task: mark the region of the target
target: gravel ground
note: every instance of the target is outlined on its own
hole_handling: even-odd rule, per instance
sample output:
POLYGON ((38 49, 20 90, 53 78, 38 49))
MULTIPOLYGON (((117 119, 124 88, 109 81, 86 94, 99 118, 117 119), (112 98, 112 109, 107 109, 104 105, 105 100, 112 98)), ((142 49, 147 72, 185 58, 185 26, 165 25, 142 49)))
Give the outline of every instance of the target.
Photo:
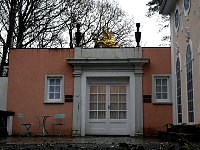
MULTIPOLYGON (((93 142, 93 138, 88 138, 85 142, 85 139, 81 141, 79 138, 74 140, 75 141, 63 141, 59 139, 53 139, 53 141, 50 137, 50 140, 44 139, 33 138, 28 140, 28 138, 20 139, 20 140, 17 138, 13 140, 14 139, 0 139, 0 150, 178 150, 180 146, 176 143, 163 142, 159 141, 144 140, 144 141, 140 140, 136 140, 132 137, 131 140, 133 139, 135 141, 130 141, 130 139, 131 138, 120 138, 121 137, 114 139, 109 139, 109 142, 104 142, 105 138, 98 138, 94 140, 99 140, 103 139, 100 143, 100 141, 93 142), (123 142, 117 142, 121 140, 123 142), (32 140, 34 142, 29 142, 32 140)), ((193 143, 191 144, 195 147, 191 148, 191 150, 200 150, 200 143, 193 143)))

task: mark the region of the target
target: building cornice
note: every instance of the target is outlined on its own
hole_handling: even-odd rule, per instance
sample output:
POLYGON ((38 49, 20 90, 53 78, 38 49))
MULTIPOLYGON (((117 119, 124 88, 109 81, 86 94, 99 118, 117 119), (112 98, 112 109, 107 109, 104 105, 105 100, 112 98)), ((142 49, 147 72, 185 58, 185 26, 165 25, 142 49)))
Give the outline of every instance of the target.
POLYGON ((143 66, 145 64, 149 63, 149 58, 135 58, 119 59, 97 59, 89 58, 87 59, 79 58, 77 59, 67 59, 68 64, 70 64, 74 66, 91 65, 136 65, 134 66, 138 65, 142 65, 143 66))

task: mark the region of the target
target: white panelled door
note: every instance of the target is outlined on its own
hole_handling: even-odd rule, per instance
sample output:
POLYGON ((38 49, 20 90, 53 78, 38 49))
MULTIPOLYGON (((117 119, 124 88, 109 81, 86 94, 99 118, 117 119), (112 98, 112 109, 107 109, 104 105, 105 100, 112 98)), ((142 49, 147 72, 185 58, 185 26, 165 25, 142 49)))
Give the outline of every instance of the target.
POLYGON ((125 83, 91 83, 90 85, 89 83, 88 106, 88 112, 86 118, 88 119, 86 122, 86 134, 105 135, 128 135, 129 133, 128 119, 127 94, 127 84, 125 83))

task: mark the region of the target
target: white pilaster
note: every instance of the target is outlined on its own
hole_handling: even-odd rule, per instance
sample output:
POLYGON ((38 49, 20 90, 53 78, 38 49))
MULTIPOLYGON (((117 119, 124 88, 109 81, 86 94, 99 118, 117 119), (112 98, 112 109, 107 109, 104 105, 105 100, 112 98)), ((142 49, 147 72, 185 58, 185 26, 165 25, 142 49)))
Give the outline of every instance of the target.
POLYGON ((81 68, 79 67, 74 67, 74 92, 73 109, 73 122, 72 135, 75 136, 80 136, 81 134, 81 117, 80 119, 81 115, 81 74, 82 76, 81 68))
POLYGON ((138 134, 143 134, 143 108, 142 93, 143 89, 142 91, 142 73, 143 73, 142 69, 142 65, 138 65, 140 66, 135 66, 134 70, 135 78, 135 132, 136 136, 138 134))

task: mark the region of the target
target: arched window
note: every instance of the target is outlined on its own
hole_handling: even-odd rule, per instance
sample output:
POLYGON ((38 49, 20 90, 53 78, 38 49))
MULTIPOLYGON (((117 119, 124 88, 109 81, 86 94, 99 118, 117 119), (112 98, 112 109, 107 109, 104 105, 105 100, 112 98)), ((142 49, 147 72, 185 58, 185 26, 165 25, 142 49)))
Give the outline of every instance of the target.
POLYGON ((178 123, 182 123, 182 110, 181 95, 181 83, 180 68, 180 62, 179 58, 177 58, 176 65, 176 82, 177 86, 176 89, 177 95, 176 93, 177 97, 176 96, 177 100, 177 108, 178 112, 177 110, 178 116, 178 123))
POLYGON ((183 1, 184 11, 184 15, 187 16, 188 16, 190 10, 191 0, 185 0, 183 1))
POLYGON ((187 91, 188 107, 188 121, 191 123, 195 122, 194 121, 194 114, 193 99, 193 69, 192 58, 191 45, 189 44, 187 45, 186 56, 186 63, 187 79, 187 91))
POLYGON ((179 13, 180 15, 179 11, 178 6, 175 11, 174 19, 175 31, 176 32, 178 32, 180 23, 180 20, 179 13))

